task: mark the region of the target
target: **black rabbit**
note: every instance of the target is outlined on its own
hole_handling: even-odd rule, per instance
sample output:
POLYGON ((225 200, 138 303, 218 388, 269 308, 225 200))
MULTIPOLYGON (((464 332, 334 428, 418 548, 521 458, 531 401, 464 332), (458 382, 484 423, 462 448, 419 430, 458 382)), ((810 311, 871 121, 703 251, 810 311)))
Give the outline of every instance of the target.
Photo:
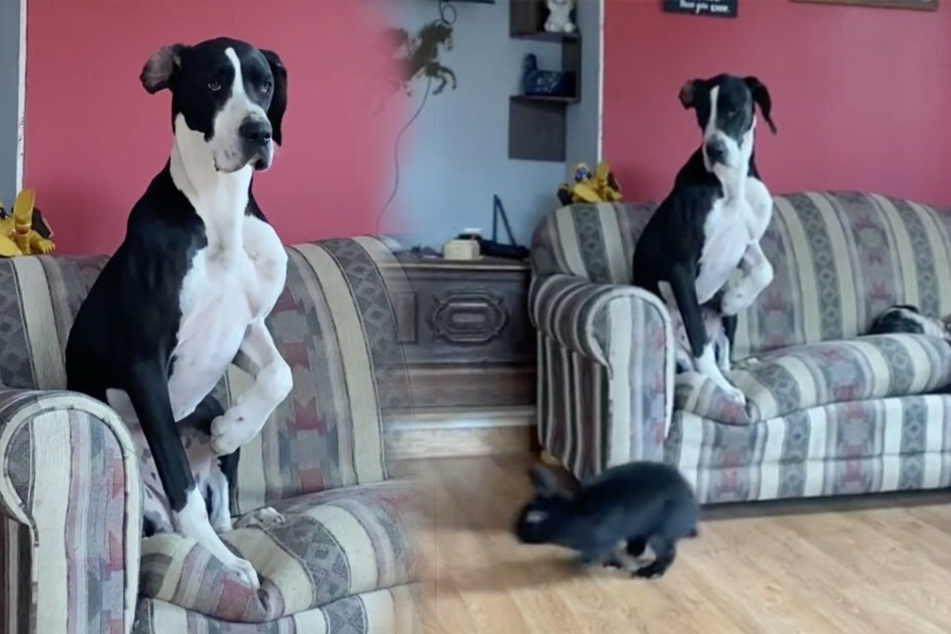
POLYGON ((698 533, 699 506, 692 488, 676 468, 659 462, 638 461, 609 468, 590 480, 583 482, 579 490, 572 495, 561 488, 553 473, 541 466, 534 466, 528 473, 536 489, 536 497, 520 510, 514 532, 520 542, 528 544, 554 544, 580 552, 580 562, 585 565, 596 563, 619 568, 625 567, 616 552, 618 545, 625 542, 625 551, 634 558, 640 557, 649 544, 655 556, 654 561, 630 571, 634 577, 649 578, 662 576, 676 559, 676 543, 681 539, 697 537, 698 533))

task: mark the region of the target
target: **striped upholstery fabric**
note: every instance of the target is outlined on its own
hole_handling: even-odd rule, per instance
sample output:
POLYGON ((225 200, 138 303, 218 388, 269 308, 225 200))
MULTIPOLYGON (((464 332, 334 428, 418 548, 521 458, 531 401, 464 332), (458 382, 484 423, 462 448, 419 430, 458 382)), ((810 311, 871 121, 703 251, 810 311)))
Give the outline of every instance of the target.
POLYGON ((564 460, 577 473, 591 474, 594 467, 628 460, 631 455, 647 459, 662 459, 666 426, 673 408, 673 367, 672 324, 667 310, 659 300, 640 289, 604 284, 592 284, 571 275, 556 274, 534 278, 530 291, 531 318, 539 333, 538 340, 540 362, 538 431, 544 446, 564 460), (590 426, 600 420, 609 420, 608 442, 587 442, 590 426), (567 382, 573 387, 570 391, 556 394, 567 382))
MULTIPOLYGON (((236 515, 287 497, 384 479, 382 426, 393 409, 409 401, 406 377, 399 372, 402 359, 396 336, 396 324, 383 277, 387 252, 381 242, 369 238, 332 240, 289 247, 287 286, 266 322, 278 348, 292 369, 295 382, 290 396, 278 407, 259 436, 242 448, 239 475, 240 485, 236 515)), ((42 256, 0 261, 0 331, 4 345, 0 351, 0 383, 15 388, 53 390, 66 388, 64 352, 70 326, 82 300, 106 261, 105 257, 42 256)), ((233 366, 214 392, 226 408, 250 383, 250 376, 233 366)))
POLYGON ((1 389, 0 394, 0 455, 3 467, 0 483, 0 538, 2 542, 0 605, 0 630, 12 634, 55 632, 74 634, 127 632, 132 625, 138 582, 141 523, 141 493, 137 459, 131 437, 114 411, 97 401, 72 393, 1 389))
MULTIPOLYGON (((532 249, 533 283, 532 316, 539 333, 539 439, 544 447, 580 478, 591 475, 610 465, 639 458, 664 456, 695 472, 722 472, 724 479, 736 479, 730 491, 749 500, 768 495, 751 486, 749 472, 723 472, 737 458, 738 449, 724 445, 726 437, 755 443, 767 438, 766 429, 789 429, 788 418, 800 416, 817 423, 811 429, 821 433, 840 413, 838 407, 877 407, 884 403, 902 403, 879 413, 879 430, 892 425, 946 425, 943 409, 926 420, 902 415, 902 407, 918 400, 919 378, 885 376, 877 370, 935 372, 920 390, 942 386, 946 352, 936 343, 910 366, 897 356, 861 369, 863 354, 857 347, 835 349, 855 362, 848 366, 856 378, 874 376, 874 382, 857 385, 851 397, 843 385, 815 385, 820 360, 795 376, 776 383, 762 375, 780 366, 735 371, 737 381, 752 394, 748 410, 718 403, 714 389, 688 377, 674 377, 673 370, 652 373, 653 381, 612 382, 617 366, 591 352, 627 346, 633 366, 666 366, 670 346, 663 340, 653 348, 642 342, 659 340, 660 327, 652 339, 645 329, 643 308, 596 322, 583 304, 587 297, 626 296, 631 278, 630 264, 636 239, 657 205, 652 203, 570 205, 548 214, 534 230, 532 249), (633 411, 674 412, 663 423, 626 414, 633 411), (816 394, 782 395, 775 404, 775 390, 805 386, 816 394), (658 440, 657 429, 665 429, 666 446, 644 445, 643 439, 658 440), (678 457, 688 446, 691 452, 686 463, 678 457), (675 390, 674 408, 667 401, 675 390)), ((761 244, 775 271, 774 281, 740 317, 732 358, 735 363, 795 349, 806 355, 817 343, 852 341, 866 331, 875 316, 892 304, 911 303, 933 318, 951 313, 951 210, 873 194, 853 192, 804 192, 775 197, 775 216, 761 244)), ((848 477, 898 486, 917 480, 882 477, 893 466, 887 453, 847 466, 861 474, 848 477)), ((779 457, 757 454, 757 460, 775 459, 785 464, 802 460, 787 443, 775 445, 779 457)), ((944 449, 933 433, 922 453, 939 456, 944 449)), ((831 443, 823 443, 823 461, 838 451, 831 443)), ((714 494, 708 500, 733 498, 714 494)), ((767 436, 779 444, 774 431, 767 436)), ((825 491, 839 490, 830 483, 825 491)))
POLYGON ((322 607, 261 624, 222 621, 189 611, 165 602, 145 600, 140 603, 134 634, 387 634, 418 634, 422 619, 415 606, 419 604, 417 586, 404 586, 369 592, 340 599, 322 607))
POLYGON ((675 412, 666 448, 668 461, 677 465, 694 486, 702 503, 711 503, 854 494, 947 487, 951 484, 951 394, 930 394, 840 403, 802 410, 786 416, 747 426, 722 424, 682 411, 675 412))
MULTIPOLYGON (((943 316, 951 313, 951 209, 936 208, 881 195, 850 192, 807 192, 775 197, 774 218, 761 244, 774 269, 774 280, 751 308, 740 314, 734 359, 792 345, 850 338, 866 331, 874 317, 891 304, 906 303, 918 305, 926 315, 943 316)), ((573 205, 559 209, 545 217, 533 233, 532 269, 539 277, 561 272, 602 284, 630 284, 634 243, 656 206, 656 202, 619 204, 609 203, 573 205)))
MULTIPOLYGON (((215 568, 195 549, 189 553, 182 540, 167 553, 147 543, 143 587, 162 578, 153 594, 171 601, 137 599, 141 552, 138 476, 129 472, 131 444, 124 426, 107 406, 66 392, 63 355, 69 329, 80 303, 106 261, 106 257, 42 256, 0 260, 0 384, 10 387, 0 397, 0 441, 19 448, 6 453, 0 534, 5 551, 0 614, 10 632, 126 632, 138 612, 137 632, 229 631, 209 617, 172 604, 177 602, 219 613, 241 611, 250 622, 302 610, 309 617, 292 616, 234 631, 294 631, 295 623, 315 628, 298 631, 363 632, 376 623, 394 623, 392 601, 400 586, 418 577, 411 537, 413 521, 408 494, 388 485, 383 426, 411 400, 390 296, 400 274, 391 253, 379 240, 357 237, 290 246, 287 285, 268 321, 277 346, 293 370, 294 388, 257 438, 242 448, 235 516, 269 504, 296 509, 285 528, 238 530, 226 539, 273 575, 266 615, 240 603, 242 594, 223 581, 220 601, 195 596, 185 586, 206 592, 215 568), (310 573, 314 598, 300 599, 307 589, 285 587, 287 575, 305 578, 310 573), (349 569, 327 576, 320 568, 336 543, 336 563, 349 569), (300 556, 295 573, 274 553, 288 547, 284 561, 300 556), (170 576, 181 562, 187 563, 182 585, 170 576), (34 440, 44 453, 38 461, 26 458, 34 440), (35 530, 50 533, 37 543, 35 530)), ((250 384, 250 377, 233 367, 214 392, 225 407, 250 384)))
POLYGON ((222 539, 253 564, 263 579, 259 592, 237 581, 208 551, 193 540, 174 534, 155 535, 143 541, 141 596, 156 599, 226 621, 264 622, 320 607, 350 595, 403 584, 414 580, 418 563, 413 531, 419 524, 410 490, 401 482, 350 487, 303 496, 276 503, 273 507, 284 515, 284 524, 236 529, 222 539))
POLYGON ((768 353, 754 363, 742 364, 732 372, 730 378, 748 397, 745 409, 729 399, 711 379, 694 372, 677 375, 675 407, 719 422, 749 424, 787 415, 802 409, 836 403, 924 393, 949 386, 951 382, 951 347, 946 340, 921 335, 897 334, 876 336, 864 336, 848 340, 793 346, 768 353))

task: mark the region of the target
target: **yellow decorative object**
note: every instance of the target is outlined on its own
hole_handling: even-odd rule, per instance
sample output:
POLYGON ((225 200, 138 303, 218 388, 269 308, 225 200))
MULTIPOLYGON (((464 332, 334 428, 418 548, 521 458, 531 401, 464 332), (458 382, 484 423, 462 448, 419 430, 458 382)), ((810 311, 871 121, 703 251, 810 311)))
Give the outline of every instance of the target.
POLYGON ((601 161, 593 174, 585 163, 579 163, 573 167, 574 177, 574 182, 563 184, 558 191, 558 197, 561 203, 565 205, 577 203, 617 202, 622 199, 621 190, 607 161, 601 161))
POLYGON ((55 246, 50 239, 52 233, 39 211, 34 209, 35 195, 34 190, 26 189, 18 193, 12 212, 7 211, 0 201, 0 257, 12 257, 35 254, 48 254, 54 252, 55 246), (45 237, 34 228, 34 214, 42 227, 49 237, 45 237))

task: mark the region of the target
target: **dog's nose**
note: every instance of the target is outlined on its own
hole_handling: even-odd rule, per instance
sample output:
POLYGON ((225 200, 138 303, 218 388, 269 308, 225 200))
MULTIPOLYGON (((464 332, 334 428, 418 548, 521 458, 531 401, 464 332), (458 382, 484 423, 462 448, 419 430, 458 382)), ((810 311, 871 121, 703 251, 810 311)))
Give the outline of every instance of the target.
POLYGON ((705 147, 705 151, 709 161, 711 164, 722 163, 725 161, 726 155, 726 149, 724 144, 720 140, 714 139, 707 142, 705 147))
POLYGON ((242 139, 254 144, 265 145, 272 140, 272 127, 269 121, 258 119, 248 119, 243 122, 239 128, 239 133, 242 139))

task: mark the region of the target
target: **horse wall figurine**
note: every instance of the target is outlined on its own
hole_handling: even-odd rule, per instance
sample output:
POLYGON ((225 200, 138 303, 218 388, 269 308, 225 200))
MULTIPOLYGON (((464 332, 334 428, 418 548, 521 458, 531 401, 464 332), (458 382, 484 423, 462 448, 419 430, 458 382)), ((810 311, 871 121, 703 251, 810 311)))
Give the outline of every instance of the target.
MULTIPOLYGON (((383 108, 383 101, 397 92, 401 87, 407 96, 412 96, 412 82, 419 77, 440 82, 431 93, 438 96, 451 82, 452 89, 457 89, 456 73, 439 61, 440 47, 452 50, 452 27, 441 20, 436 20, 423 26, 415 36, 411 37, 407 29, 397 28, 385 29, 381 35, 383 55, 392 60, 397 53, 402 54, 394 60, 400 74, 388 74, 374 80, 382 94, 373 110, 375 114, 383 108)), ((394 68, 393 64, 388 64, 387 68, 394 68)))
POLYGON ((452 50, 452 27, 441 20, 437 20, 424 26, 409 45, 409 52, 404 60, 406 70, 404 82, 407 90, 407 94, 413 94, 409 85, 414 78, 421 77, 436 80, 440 82, 433 91, 432 95, 439 95, 451 80, 453 90, 457 87, 456 75, 453 71, 438 61, 440 46, 448 50, 452 50))

